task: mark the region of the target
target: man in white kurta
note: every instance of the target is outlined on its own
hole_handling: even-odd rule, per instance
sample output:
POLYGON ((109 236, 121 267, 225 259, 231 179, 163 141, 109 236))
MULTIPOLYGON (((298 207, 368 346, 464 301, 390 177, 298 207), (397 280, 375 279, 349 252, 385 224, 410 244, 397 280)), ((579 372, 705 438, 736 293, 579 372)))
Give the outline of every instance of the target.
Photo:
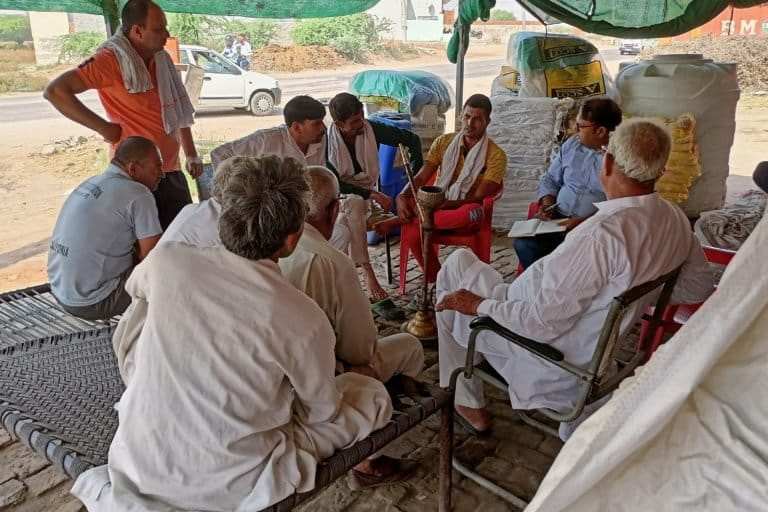
POLYGON ((416 378, 423 370, 424 358, 422 346, 418 339, 408 334, 397 334, 378 339, 378 331, 365 294, 359 282, 355 265, 349 257, 332 246, 329 241, 339 210, 339 183, 331 171, 323 167, 310 167, 308 172, 312 193, 309 212, 302 237, 296 249, 291 256, 280 261, 280 268, 287 279, 316 302, 327 316, 336 335, 335 357, 348 369, 355 371, 370 369, 375 377, 384 383, 397 373, 416 378))
POLYGON ((260 510, 292 494, 314 488, 316 462, 361 439, 386 424, 391 415, 391 401, 381 382, 355 373, 334 377, 334 334, 322 310, 282 276, 276 260, 290 254, 301 236, 308 188, 304 169, 294 162, 260 158, 260 174, 244 172, 232 176, 226 190, 220 224, 221 248, 199 248, 176 242, 163 243, 133 273, 126 287, 134 301, 115 337, 139 335, 127 359, 120 348, 123 340, 115 340, 120 368, 127 387, 117 406, 120 423, 109 450, 108 464, 83 473, 71 491, 92 511, 209 510, 260 510))
POLYGON ((326 111, 322 103, 308 96, 297 96, 287 102, 283 110, 285 124, 275 127, 256 131, 237 140, 220 145, 211 152, 212 165, 215 169, 226 159, 233 156, 250 156, 257 157, 273 155, 283 158, 292 157, 304 165, 325 165, 326 157, 325 125, 323 121, 326 111))
MULTIPOLYGON (((678 303, 701 302, 713 289, 712 276, 699 243, 691 231, 689 221, 677 206, 660 198, 653 190, 654 182, 662 175, 671 142, 665 129, 653 122, 637 119, 621 125, 610 141, 600 177, 609 200, 596 204, 598 212, 568 235, 564 243, 548 256, 537 261, 511 284, 504 283, 500 274, 466 250, 457 251, 449 257, 437 280, 440 384, 447 386, 452 370, 464 365, 471 318, 478 315, 488 315, 505 327, 526 337, 555 346, 572 364, 583 365, 590 361, 611 300, 626 290, 659 277, 683 265, 672 300, 678 303)), ((512 405, 515 409, 549 408, 563 411, 574 405, 578 378, 495 335, 489 334, 478 337, 478 350, 507 381, 512 405)), ((485 413, 481 381, 458 378, 456 394, 456 410, 478 430, 486 430, 490 421, 485 413)))
POLYGON ((235 171, 248 172, 257 172, 252 158, 239 156, 229 158, 220 163, 214 173, 210 198, 184 207, 162 235, 161 243, 176 241, 197 247, 216 247, 221 245, 218 225, 221 214, 223 194, 230 177, 235 171))

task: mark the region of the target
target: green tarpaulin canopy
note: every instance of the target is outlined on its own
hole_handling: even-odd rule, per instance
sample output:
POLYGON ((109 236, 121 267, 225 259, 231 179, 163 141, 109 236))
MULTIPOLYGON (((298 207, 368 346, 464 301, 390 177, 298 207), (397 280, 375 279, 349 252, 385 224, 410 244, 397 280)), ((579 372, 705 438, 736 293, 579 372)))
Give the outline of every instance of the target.
MULTIPOLYGON (((155 0, 166 12, 176 12, 261 18, 315 18, 341 16, 364 11, 376 5, 379 0, 155 0)), ((50 0, 0 0, 0 9, 7 9, 31 11, 53 11, 107 15, 118 10, 115 4, 119 3, 121 8, 125 0, 50 0)))
POLYGON ((625 38, 648 38, 669 37, 687 32, 710 21, 731 5, 737 8, 746 8, 766 3, 765 0, 518 0, 521 5, 544 23, 550 23, 555 20, 572 25, 587 32, 625 38))

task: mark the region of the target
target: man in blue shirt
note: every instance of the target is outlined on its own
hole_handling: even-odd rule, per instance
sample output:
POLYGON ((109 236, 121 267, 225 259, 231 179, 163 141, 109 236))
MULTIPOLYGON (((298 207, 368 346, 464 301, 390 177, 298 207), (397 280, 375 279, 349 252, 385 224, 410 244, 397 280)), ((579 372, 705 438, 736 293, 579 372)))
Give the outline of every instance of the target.
MULTIPOLYGON (((622 113, 618 105, 610 99, 597 98, 585 101, 580 108, 576 121, 576 136, 569 138, 563 145, 547 171, 542 177, 538 196, 539 208, 538 215, 540 219, 546 220, 562 218, 567 230, 571 230, 596 211, 595 202, 605 201, 606 197, 602 189, 599 176, 603 158, 603 146, 607 145, 611 132, 621 123, 622 113)), ((526 268, 539 259, 549 254, 564 240, 566 233, 553 233, 539 236, 514 239, 514 247, 521 265, 526 268)))
POLYGON ((52 293, 64 310, 73 315, 90 320, 106 319, 121 313, 130 305, 131 299, 124 288, 127 279, 136 264, 147 256, 162 234, 157 208, 152 193, 164 177, 160 152, 153 142, 143 137, 131 136, 122 141, 117 147, 114 157, 105 172, 90 178, 75 188, 62 207, 51 240, 48 258, 48 272, 52 293))

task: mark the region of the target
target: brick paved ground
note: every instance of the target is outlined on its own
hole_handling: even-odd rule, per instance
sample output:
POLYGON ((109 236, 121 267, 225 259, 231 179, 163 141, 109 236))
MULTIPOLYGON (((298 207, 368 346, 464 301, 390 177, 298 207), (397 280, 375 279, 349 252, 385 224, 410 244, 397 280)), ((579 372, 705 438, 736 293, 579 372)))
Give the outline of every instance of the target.
MULTIPOLYGON (((456 430, 457 455, 468 464, 524 499, 531 498, 560 448, 561 442, 524 424, 509 407, 508 399, 502 393, 492 390, 488 393, 488 408, 494 419, 491 437, 481 439, 470 436, 457 425, 456 430)), ((343 511, 347 512, 388 511, 416 512, 437 510, 437 476, 439 415, 435 415, 401 439, 389 445, 382 453, 392 456, 409 458, 419 462, 420 466, 413 478, 403 484, 362 492, 350 491, 343 478, 301 508, 302 512, 317 511, 343 511)), ((55 471, 44 461, 13 440, 0 428, 0 509, 4 512, 78 512, 82 506, 68 493, 71 482, 55 471)), ((515 509, 485 490, 454 472, 454 508, 458 511, 472 511, 495 512, 515 509)), ((508 238, 496 236, 492 257, 493 265, 508 279, 514 274, 517 263, 508 238)), ((394 244, 392 252, 395 279, 391 288, 395 301, 404 307, 409 300, 411 293, 419 287, 421 274, 411 259, 408 271, 408 294, 404 297, 396 297, 397 274, 399 263, 399 248, 394 244)), ((438 375, 436 346, 426 346, 425 380, 436 381, 438 375)), ((383 244, 373 249, 375 267, 380 276, 386 275, 383 244)), ((399 324, 385 322, 378 318, 382 336, 399 330, 399 324)), ((443 249, 441 259, 451 251, 443 249)))

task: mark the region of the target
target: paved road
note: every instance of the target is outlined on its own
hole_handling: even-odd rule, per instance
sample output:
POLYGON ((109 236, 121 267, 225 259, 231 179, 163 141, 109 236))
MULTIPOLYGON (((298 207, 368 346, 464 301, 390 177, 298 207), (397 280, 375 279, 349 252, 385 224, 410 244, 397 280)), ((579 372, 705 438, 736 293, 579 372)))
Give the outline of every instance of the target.
MULTIPOLYGON (((298 94, 309 94, 321 99, 329 99, 337 92, 346 90, 349 80, 356 72, 343 72, 338 74, 310 77, 304 76, 280 80, 284 102, 298 94)), ((22 96, 0 97, 0 124, 10 124, 21 121, 54 119, 62 117, 40 94, 22 96)), ((465 78, 475 78, 496 75, 505 59, 487 59, 485 60, 468 60, 465 66, 465 78)), ((429 71, 447 80, 455 79, 455 65, 444 63, 422 67, 423 71, 429 71)), ((611 49, 601 52, 610 71, 614 76, 618 68, 618 62, 628 58, 620 56, 617 49, 611 49)), ((95 91, 89 91, 79 96, 81 100, 90 108, 103 115, 103 111, 95 91)), ((208 110, 207 115, 214 115, 225 112, 208 110)))
MULTIPOLYGON (((0 98, 0 123, 11 123, 22 120, 44 120, 62 116, 39 94, 25 96, 16 96, 0 98)), ((335 75, 325 75, 318 78, 308 77, 291 78, 280 80, 284 102, 297 94, 307 94, 322 98, 329 98, 337 92, 346 90, 349 80, 356 72, 348 72, 335 75)), ((465 68, 465 78, 471 78, 495 75, 504 59, 469 61, 465 68)), ((434 73, 443 78, 449 80, 453 79, 455 75, 455 66, 451 64, 425 66, 423 70, 434 73)), ((88 106, 98 113, 104 114, 95 91, 88 91, 78 97, 88 106)))

